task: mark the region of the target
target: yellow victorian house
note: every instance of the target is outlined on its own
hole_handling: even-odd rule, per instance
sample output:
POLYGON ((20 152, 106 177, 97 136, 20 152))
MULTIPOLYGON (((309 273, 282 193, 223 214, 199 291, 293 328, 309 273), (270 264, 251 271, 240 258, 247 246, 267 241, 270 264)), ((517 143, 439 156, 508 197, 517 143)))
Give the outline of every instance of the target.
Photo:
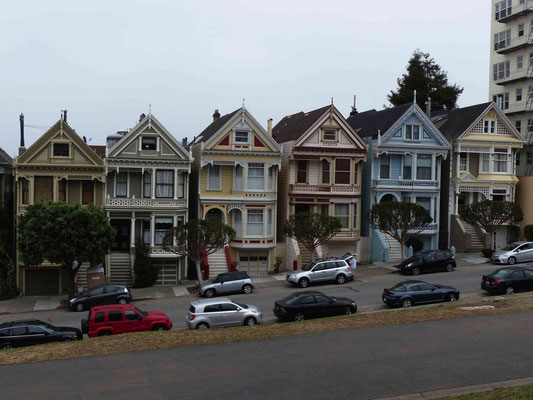
POLYGON ((449 194, 443 193, 442 201, 449 203, 450 222, 449 220, 450 244, 455 246, 459 252, 468 251, 478 251, 492 243, 497 249, 505 246, 509 240, 506 227, 500 228, 492 238, 488 238, 479 226, 470 226, 461 219, 460 214, 466 205, 485 200, 504 201, 515 201, 515 191, 518 180, 515 167, 526 160, 520 160, 519 151, 523 147, 524 139, 505 115, 493 101, 434 114, 432 120, 453 146, 451 160, 443 170, 443 187, 446 179, 450 181, 449 194))
POLYGON ((210 218, 220 219, 232 227, 236 232, 236 237, 227 248, 211 255, 204 266, 209 272, 209 276, 235 269, 248 272, 251 277, 265 276, 273 269, 276 255, 276 231, 277 179, 281 164, 281 148, 271 136, 271 121, 267 133, 244 106, 222 117, 217 109, 213 115, 213 122, 202 131, 190 144, 194 160, 192 165, 190 203, 190 215, 203 219, 210 218))

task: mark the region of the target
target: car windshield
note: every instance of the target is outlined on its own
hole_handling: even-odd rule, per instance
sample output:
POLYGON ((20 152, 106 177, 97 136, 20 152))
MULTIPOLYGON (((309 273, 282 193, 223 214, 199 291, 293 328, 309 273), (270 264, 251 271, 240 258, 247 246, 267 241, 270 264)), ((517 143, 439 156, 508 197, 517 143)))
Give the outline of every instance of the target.
POLYGON ((298 301, 299 297, 300 296, 292 294, 282 299, 280 302, 281 303, 289 305, 295 304, 298 301))
POLYGON ((233 303, 241 307, 241 308, 248 309, 249 307, 248 305, 237 302, 234 301, 233 303))
POLYGON ((417 253, 408 258, 408 260, 415 260, 422 259, 424 255, 423 253, 417 253))
POLYGON ((390 289, 393 291, 405 291, 405 288, 403 284, 401 283, 399 283, 397 284, 390 289))
POLYGON ((135 306, 136 311, 145 317, 149 316, 148 315, 148 312, 143 311, 136 307, 135 306))
POLYGON ((306 265, 307 266, 302 267, 302 270, 307 271, 311 270, 317 263, 318 262, 312 261, 311 262, 306 265))
POLYGON ((494 272, 491 276, 496 279, 500 279, 505 277, 509 275, 511 271, 511 270, 504 269, 500 269, 500 270, 494 272))
POLYGON ((501 250, 510 251, 510 250, 514 250, 517 246, 516 244, 512 244, 502 248, 501 250))

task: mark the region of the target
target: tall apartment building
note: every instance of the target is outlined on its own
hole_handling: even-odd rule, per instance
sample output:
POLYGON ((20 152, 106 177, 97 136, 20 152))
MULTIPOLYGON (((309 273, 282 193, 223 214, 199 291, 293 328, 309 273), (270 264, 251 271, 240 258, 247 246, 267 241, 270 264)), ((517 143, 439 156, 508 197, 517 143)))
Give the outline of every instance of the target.
POLYGON ((525 145, 516 155, 516 174, 519 178, 517 189, 516 199, 524 211, 524 220, 522 225, 533 224, 533 207, 526 199, 533 194, 533 0, 492 0, 491 27, 490 74, 489 91, 489 100, 495 101, 525 139, 525 145))

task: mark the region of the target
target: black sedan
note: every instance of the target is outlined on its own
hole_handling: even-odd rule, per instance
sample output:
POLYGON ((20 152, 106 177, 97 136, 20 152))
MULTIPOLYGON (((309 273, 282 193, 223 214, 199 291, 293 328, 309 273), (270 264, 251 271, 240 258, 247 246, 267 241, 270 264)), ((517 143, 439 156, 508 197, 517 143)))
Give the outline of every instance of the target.
POLYGON ((512 294, 516 292, 533 290, 533 270, 522 267, 505 267, 497 270, 487 275, 483 275, 481 285, 482 289, 492 294, 512 294))
POLYGON ((420 273, 442 271, 452 272, 457 267, 453 253, 450 251, 428 250, 430 251, 424 251, 417 253, 405 260, 395 267, 399 269, 402 274, 406 274, 419 275, 420 273))
POLYGON ((304 291, 292 294, 281 300, 275 302, 275 306, 273 311, 276 317, 281 320, 288 320, 301 321, 305 319, 331 316, 338 315, 347 315, 357 312, 357 306, 355 301, 347 298, 331 297, 317 291, 304 291))
POLYGON ((6 349, 23 346, 35 345, 56 342, 67 342, 77 340, 81 340, 83 337, 82 333, 78 328, 64 327, 57 327, 39 320, 24 320, 22 321, 14 321, 0 324, 0 347, 6 349))
POLYGON ((84 310, 89 309, 94 306, 116 304, 126 304, 130 302, 132 298, 130 291, 126 286, 118 285, 102 285, 82 293, 75 297, 69 300, 69 306, 70 310, 80 312, 84 310))
POLYGON ((413 280, 398 283, 393 287, 388 289, 384 289, 382 296, 383 302, 389 306, 394 307, 410 307, 414 305, 423 304, 446 301, 457 301, 460 295, 459 290, 448 286, 433 284, 429 284, 425 282, 413 280))

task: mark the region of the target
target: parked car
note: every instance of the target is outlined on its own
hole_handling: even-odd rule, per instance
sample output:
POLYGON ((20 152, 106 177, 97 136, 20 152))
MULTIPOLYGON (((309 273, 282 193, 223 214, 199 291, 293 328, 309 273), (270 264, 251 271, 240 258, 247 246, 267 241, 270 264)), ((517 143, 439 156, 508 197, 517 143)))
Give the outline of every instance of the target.
POLYGON ((354 300, 347 298, 328 296, 318 291, 305 291, 292 294, 280 300, 275 302, 273 311, 275 316, 281 320, 288 320, 301 321, 305 319, 331 316, 338 315, 348 315, 357 312, 357 306, 354 300))
POLYGON ((252 305, 241 304, 230 299, 221 297, 216 299, 202 300, 192 302, 185 319, 189 329, 201 329, 244 325, 251 326, 262 323, 262 313, 258 308, 252 305))
POLYGON ((399 269, 402 274, 406 274, 419 275, 420 273, 440 271, 445 271, 452 272, 456 267, 455 257, 451 251, 430 250, 428 251, 421 251, 408 258, 395 267, 399 269))
POLYGON ((109 305, 92 307, 88 314, 88 318, 81 320, 82 332, 88 334, 89 337, 101 336, 133 332, 148 331, 163 331, 172 329, 172 323, 166 314, 162 312, 143 311, 132 305, 125 305, 118 304, 114 305, 109 305))
POLYGON ((203 283, 199 289, 199 295, 210 298, 216 295, 221 294, 236 293, 241 292, 247 294, 253 293, 253 282, 246 272, 240 271, 233 271, 235 272, 230 272, 218 274, 213 280, 203 283))
POLYGON ((493 253, 491 257, 491 263, 515 265, 518 261, 519 262, 533 261, 533 242, 515 242, 493 253))
POLYGON ((383 302, 389 306, 394 307, 410 307, 415 305, 447 301, 458 301, 460 294, 458 289, 448 286, 436 284, 430 284, 425 282, 414 280, 410 280, 401 282, 391 288, 384 289, 382 296, 383 302))
POLYGON ((487 275, 483 275, 481 285, 482 289, 492 294, 512 294, 516 292, 533 290, 533 270, 522 267, 503 267, 487 275))
POLYGON ((128 304, 132 299, 131 293, 127 287, 122 285, 102 285, 104 286, 99 286, 84 292, 69 300, 69 307, 71 311, 76 311, 81 312, 94 306, 112 304, 128 304))
POLYGON ((64 327, 57 327, 51 324, 38 320, 24 320, 20 321, 13 321, 0 324, 0 347, 6 349, 23 346, 35 345, 56 342, 67 342, 77 340, 81 340, 83 337, 82 333, 78 328, 64 327))
POLYGON ((309 286, 309 284, 314 283, 332 281, 342 284, 354 277, 354 273, 351 267, 347 264, 345 260, 341 258, 330 258, 326 259, 322 259, 314 260, 309 263, 300 270, 288 273, 286 277, 287 282, 305 288, 309 286))

